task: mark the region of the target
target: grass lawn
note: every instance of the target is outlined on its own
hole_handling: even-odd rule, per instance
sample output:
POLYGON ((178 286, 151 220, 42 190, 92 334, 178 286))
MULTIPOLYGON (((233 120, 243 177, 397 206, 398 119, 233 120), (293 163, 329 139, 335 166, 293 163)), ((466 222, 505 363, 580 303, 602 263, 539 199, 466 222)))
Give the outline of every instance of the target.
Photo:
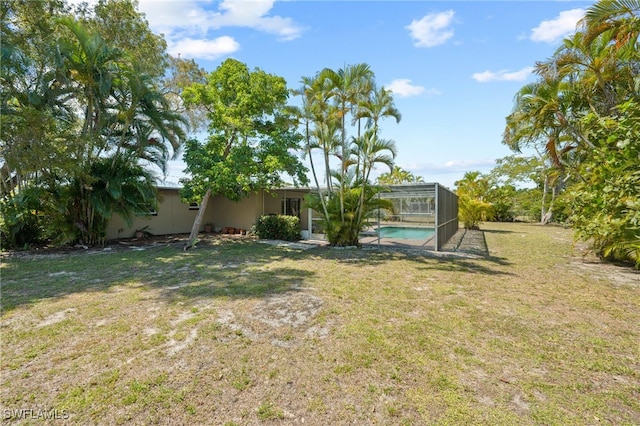
POLYGON ((3 421, 42 424, 45 417, 58 416, 50 424, 303 424, 307 425, 360 424, 402 425, 449 424, 527 425, 640 424, 640 275, 628 269, 597 263, 573 249, 570 229, 520 224, 485 224, 485 234, 490 257, 442 257, 372 250, 294 249, 244 241, 209 240, 185 253, 178 245, 42 256, 5 256, 2 261, 1 374, 0 392, 3 421))

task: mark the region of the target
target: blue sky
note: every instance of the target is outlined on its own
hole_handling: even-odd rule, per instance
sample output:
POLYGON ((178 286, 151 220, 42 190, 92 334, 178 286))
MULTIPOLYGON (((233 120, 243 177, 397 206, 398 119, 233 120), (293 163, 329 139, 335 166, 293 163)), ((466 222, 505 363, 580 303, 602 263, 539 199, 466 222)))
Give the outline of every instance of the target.
MULTIPOLYGON (((530 72, 535 62, 549 58, 560 45, 563 37, 575 31, 576 24, 592 1, 259 1, 237 0, 211 1, 189 0, 139 0, 139 8, 146 16, 153 31, 165 34, 171 54, 194 59, 207 71, 212 71, 225 59, 231 57, 286 79, 290 88, 299 88, 301 76, 312 76, 325 67, 337 69, 346 65, 364 62, 370 65, 376 76, 377 83, 393 91, 396 104, 403 117, 398 125, 391 119, 382 122, 382 136, 396 141, 398 149, 396 164, 431 182, 439 182, 450 188, 467 171, 489 172, 497 159, 513 153, 500 142, 506 116, 511 112, 514 94, 525 84, 536 79, 530 72)), ((182 176, 183 164, 175 162, 170 165, 168 180, 175 181, 182 176)))

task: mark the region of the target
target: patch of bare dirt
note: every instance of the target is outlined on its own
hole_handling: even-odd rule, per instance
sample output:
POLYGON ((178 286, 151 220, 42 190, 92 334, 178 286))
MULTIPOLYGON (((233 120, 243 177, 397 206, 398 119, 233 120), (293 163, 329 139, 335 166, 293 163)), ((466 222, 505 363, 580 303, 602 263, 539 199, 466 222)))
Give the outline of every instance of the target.
POLYGON ((274 295, 258 302, 250 309, 219 310, 218 322, 228 327, 236 333, 255 341, 266 340, 275 346, 288 347, 295 345, 305 338, 324 338, 330 333, 326 326, 315 324, 313 320, 324 304, 322 299, 306 292, 293 292, 284 294, 274 295))
POLYGON ((575 244, 574 255, 570 258, 567 266, 576 273, 601 280, 610 282, 614 285, 623 286, 631 286, 636 288, 640 288, 640 271, 634 269, 628 265, 620 265, 603 261, 590 251, 588 245, 584 243, 575 244))
POLYGON ((622 266, 603 262, 597 259, 576 257, 571 259, 568 265, 572 270, 582 275, 610 282, 614 285, 623 286, 631 286, 636 288, 640 288, 640 271, 635 270, 628 266, 622 266))

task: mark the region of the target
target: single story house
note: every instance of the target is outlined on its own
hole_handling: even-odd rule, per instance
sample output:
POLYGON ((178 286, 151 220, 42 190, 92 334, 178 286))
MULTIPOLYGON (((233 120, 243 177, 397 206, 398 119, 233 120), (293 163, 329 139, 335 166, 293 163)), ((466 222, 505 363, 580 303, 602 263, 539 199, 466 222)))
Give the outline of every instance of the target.
MULTIPOLYGON (((421 183, 419 184, 390 185, 388 190, 378 196, 390 200, 394 205, 394 214, 385 218, 378 217, 376 234, 382 235, 380 226, 397 227, 429 227, 433 229, 433 234, 424 240, 420 237, 416 241, 422 247, 431 247, 437 251, 441 249, 444 245, 458 230, 458 196, 438 183, 421 183)), ((253 193, 238 201, 231 201, 220 195, 212 196, 207 205, 199 231, 204 231, 205 226, 210 224, 216 232, 229 228, 249 231, 261 216, 272 214, 283 214, 297 216, 300 220, 302 239, 324 239, 324 235, 320 235, 322 221, 318 214, 305 206, 304 196, 313 190, 309 188, 286 187, 253 193)), ((106 239, 131 238, 139 229, 154 235, 181 234, 190 232, 200 206, 183 202, 180 197, 178 185, 165 184, 158 186, 159 203, 158 210, 145 217, 135 218, 131 226, 127 226, 124 220, 118 215, 114 215, 107 228, 106 239)), ((388 238, 383 236, 375 238, 380 245, 380 238, 388 238)), ((405 240, 413 237, 399 237, 405 240)))
MULTIPOLYGON (((202 233, 206 224, 212 224, 215 230, 220 230, 224 228, 234 228, 249 231, 256 222, 260 216, 271 214, 286 214, 300 217, 303 238, 308 238, 311 232, 312 211, 304 207, 303 196, 311 191, 307 188, 286 187, 267 191, 260 191, 238 201, 231 201, 220 195, 212 196, 208 203, 200 229, 202 233)), ((158 185, 159 202, 157 211, 151 212, 149 216, 135 218, 131 226, 127 226, 123 218, 116 214, 109 223, 106 234, 106 239, 128 238, 133 236, 139 230, 143 230, 153 235, 160 235, 186 233, 190 232, 199 209, 199 204, 189 204, 182 201, 179 194, 180 186, 171 184, 158 185)))

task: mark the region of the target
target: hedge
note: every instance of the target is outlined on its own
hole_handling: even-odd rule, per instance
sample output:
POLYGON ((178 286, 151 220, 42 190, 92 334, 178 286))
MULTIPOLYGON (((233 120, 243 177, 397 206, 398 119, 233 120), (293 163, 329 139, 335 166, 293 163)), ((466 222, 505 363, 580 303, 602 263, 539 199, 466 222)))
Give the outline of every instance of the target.
POLYGON ((255 232, 258 237, 262 239, 275 239, 289 241, 297 241, 301 239, 300 234, 300 220, 297 216, 277 215, 264 215, 266 216, 261 216, 255 226, 255 232))

